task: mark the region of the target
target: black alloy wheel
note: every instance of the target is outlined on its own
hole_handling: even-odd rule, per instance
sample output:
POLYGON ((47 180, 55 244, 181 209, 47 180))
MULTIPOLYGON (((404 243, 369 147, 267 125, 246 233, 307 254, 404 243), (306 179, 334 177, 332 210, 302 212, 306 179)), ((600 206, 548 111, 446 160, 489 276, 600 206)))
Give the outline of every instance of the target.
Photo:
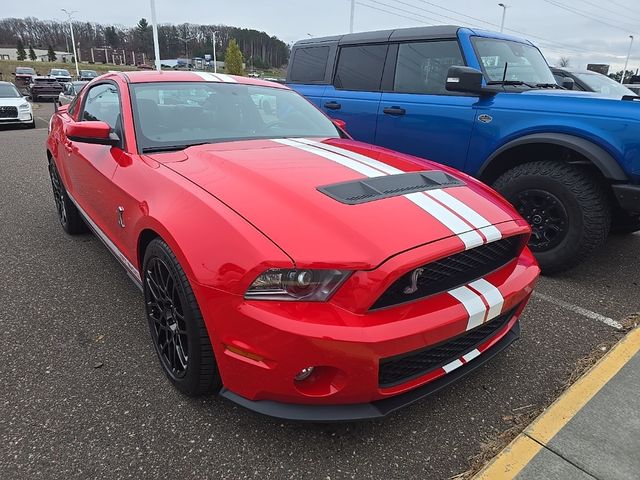
POLYGON ((213 393, 218 391, 222 385, 208 331, 189 281, 177 258, 169 246, 161 238, 155 238, 149 244, 144 253, 143 269, 143 289, 148 323, 153 345, 163 370, 168 378, 175 387, 184 393, 193 396, 213 393))
POLYGON ((566 235, 569 224, 568 214, 561 201, 554 195, 547 191, 534 189, 518 192, 514 205, 518 211, 530 224, 532 231, 529 246, 534 253, 546 251, 558 246, 566 235))
POLYGON ((153 322, 151 332, 155 346, 166 371, 175 378, 183 378, 187 372, 189 357, 189 344, 182 299, 178 289, 178 285, 167 265, 162 259, 155 257, 148 262, 145 271, 145 300, 147 308, 147 314, 153 322))
POLYGON ((72 235, 86 232, 86 225, 83 220, 80 213, 75 205, 70 199, 60 177, 58 170, 53 160, 49 160, 49 172, 57 214, 61 225, 66 232, 72 235))

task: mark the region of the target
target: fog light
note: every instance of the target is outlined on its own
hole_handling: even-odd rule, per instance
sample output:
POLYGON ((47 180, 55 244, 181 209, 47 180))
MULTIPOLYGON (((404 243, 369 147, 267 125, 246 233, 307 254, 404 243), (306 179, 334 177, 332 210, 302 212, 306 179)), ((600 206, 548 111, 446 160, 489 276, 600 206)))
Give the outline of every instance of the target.
POLYGON ((302 381, 306 379, 313 373, 314 369, 314 367, 306 367, 301 370, 294 378, 295 381, 302 381))

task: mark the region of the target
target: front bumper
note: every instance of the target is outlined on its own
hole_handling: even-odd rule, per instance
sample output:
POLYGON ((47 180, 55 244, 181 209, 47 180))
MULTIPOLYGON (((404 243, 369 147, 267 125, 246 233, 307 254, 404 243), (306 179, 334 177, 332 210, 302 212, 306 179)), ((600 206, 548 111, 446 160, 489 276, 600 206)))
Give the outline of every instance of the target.
POLYGON ((520 337, 520 324, 517 320, 502 338, 479 357, 446 375, 422 386, 398 395, 369 403, 334 405, 310 405, 285 403, 267 400, 251 401, 224 388, 219 392, 221 396, 248 409, 258 413, 286 420, 316 422, 340 422, 370 420, 384 417, 400 409, 410 405, 430 395, 435 393, 487 363, 520 337))
MULTIPOLYGON (((473 357, 461 351, 457 367, 448 369, 442 364, 390 385, 381 381, 381 362, 442 344, 469 332, 469 314, 462 302, 445 292, 413 302, 373 311, 352 311, 344 300, 358 290, 343 291, 361 281, 356 278, 341 289, 346 295, 336 296, 327 303, 249 301, 239 295, 192 283, 205 320, 224 387, 221 395, 247 407, 268 414, 292 419, 343 420, 381 416, 434 391, 456 379, 472 369, 467 364, 485 363, 483 358, 502 349, 516 338, 518 319, 530 296, 539 274, 539 269, 530 251, 526 247, 518 258, 483 278, 496 288, 504 300, 500 313, 511 312, 509 319, 473 349, 473 357), (293 378, 303 369, 311 366, 317 368, 307 380, 297 381, 293 378)), ((370 273, 394 267, 394 262, 404 265, 418 264, 434 246, 428 245, 402 254, 370 273)))
POLYGON ((620 206, 623 210, 631 214, 640 214, 640 185, 624 184, 614 184, 612 188, 620 206))
POLYGON ((32 112, 19 112, 17 118, 0 118, 0 125, 9 125, 26 124, 30 124, 34 121, 32 112))

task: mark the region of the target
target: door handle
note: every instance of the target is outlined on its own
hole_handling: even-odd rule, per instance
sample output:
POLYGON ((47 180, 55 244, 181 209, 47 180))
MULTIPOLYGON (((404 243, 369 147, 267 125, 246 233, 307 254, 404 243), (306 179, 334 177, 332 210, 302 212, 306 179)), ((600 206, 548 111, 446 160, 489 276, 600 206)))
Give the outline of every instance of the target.
POLYGON ((324 105, 325 108, 332 110, 337 110, 341 109, 341 104, 334 101, 330 101, 332 102, 326 102, 324 105))
POLYGON ((386 114, 394 116, 401 116, 406 114, 406 110, 403 108, 395 106, 391 107, 387 107, 382 110, 386 114))

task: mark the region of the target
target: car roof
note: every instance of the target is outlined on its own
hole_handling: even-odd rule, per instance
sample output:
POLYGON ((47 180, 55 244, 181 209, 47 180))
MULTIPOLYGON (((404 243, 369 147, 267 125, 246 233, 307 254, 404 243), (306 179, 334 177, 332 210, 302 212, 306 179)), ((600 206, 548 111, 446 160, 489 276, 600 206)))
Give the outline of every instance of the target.
POLYGON ((255 78, 222 74, 216 74, 209 72, 183 71, 166 71, 147 70, 143 71, 136 71, 116 72, 106 75, 118 75, 129 83, 177 82, 207 82, 234 83, 288 89, 288 87, 277 83, 255 78))
POLYGON ((439 25, 437 26, 430 26, 363 32, 332 36, 304 39, 296 42, 295 46, 301 46, 307 44, 313 44, 331 42, 337 42, 342 45, 343 44, 374 43, 378 42, 416 40, 436 38, 455 38, 460 27, 455 25, 439 25))

